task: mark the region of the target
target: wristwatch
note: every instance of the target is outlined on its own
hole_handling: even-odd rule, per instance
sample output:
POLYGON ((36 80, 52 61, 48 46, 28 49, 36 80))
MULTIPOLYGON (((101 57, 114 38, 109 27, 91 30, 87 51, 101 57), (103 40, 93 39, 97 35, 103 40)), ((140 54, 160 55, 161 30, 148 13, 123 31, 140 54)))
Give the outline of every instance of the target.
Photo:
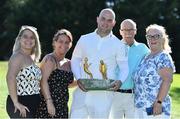
POLYGON ((157 103, 162 104, 162 101, 158 100, 157 99, 157 103))

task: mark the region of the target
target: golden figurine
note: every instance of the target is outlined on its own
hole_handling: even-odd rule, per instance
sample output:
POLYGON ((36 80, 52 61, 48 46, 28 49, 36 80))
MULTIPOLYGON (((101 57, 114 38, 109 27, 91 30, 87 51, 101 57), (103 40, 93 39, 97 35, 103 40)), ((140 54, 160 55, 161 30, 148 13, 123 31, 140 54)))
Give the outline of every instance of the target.
POLYGON ((89 70, 89 66, 92 64, 88 64, 88 58, 86 56, 84 59, 84 64, 83 65, 85 73, 86 73, 91 77, 89 78, 93 79, 93 75, 92 74, 89 70))
POLYGON ((100 60, 100 65, 99 69, 102 75, 103 79, 108 79, 107 76, 107 67, 103 60, 100 60))

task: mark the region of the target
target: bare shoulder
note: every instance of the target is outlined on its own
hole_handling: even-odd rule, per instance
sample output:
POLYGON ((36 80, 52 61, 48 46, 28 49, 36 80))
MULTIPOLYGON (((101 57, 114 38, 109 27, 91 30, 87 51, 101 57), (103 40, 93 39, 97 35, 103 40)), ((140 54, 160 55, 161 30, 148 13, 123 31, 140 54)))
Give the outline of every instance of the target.
POLYGON ((55 60, 52 55, 53 54, 47 54, 43 59, 41 63, 41 67, 45 67, 54 68, 55 66, 55 60))
POLYGON ((45 63, 49 62, 54 63, 55 61, 55 60, 52 55, 53 54, 47 54, 43 59, 43 60, 45 63))
POLYGON ((24 57, 21 53, 16 53, 12 54, 12 55, 9 60, 9 64, 13 64, 18 65, 23 63, 24 57))
POLYGON ((18 53, 14 53, 10 58, 8 64, 8 73, 9 71, 12 72, 16 72, 17 73, 23 66, 24 62, 24 58, 22 54, 18 53))

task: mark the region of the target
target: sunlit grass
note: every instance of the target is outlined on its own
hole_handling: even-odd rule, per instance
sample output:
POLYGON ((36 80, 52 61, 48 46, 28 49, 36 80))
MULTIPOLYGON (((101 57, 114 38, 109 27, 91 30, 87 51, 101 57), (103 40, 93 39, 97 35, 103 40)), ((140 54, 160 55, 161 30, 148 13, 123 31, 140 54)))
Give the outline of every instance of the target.
MULTIPOLYGON (((6 112, 6 98, 8 94, 6 82, 5 75, 6 77, 7 67, 7 62, 0 62, 0 119, 2 119, 9 118, 6 112)), ((171 86, 170 94, 172 98, 172 119, 176 119, 180 117, 180 89, 180 74, 176 74, 175 73, 173 82, 171 86)), ((72 91, 75 89, 73 88, 70 89, 70 94, 69 105, 71 105, 72 99, 72 91)))

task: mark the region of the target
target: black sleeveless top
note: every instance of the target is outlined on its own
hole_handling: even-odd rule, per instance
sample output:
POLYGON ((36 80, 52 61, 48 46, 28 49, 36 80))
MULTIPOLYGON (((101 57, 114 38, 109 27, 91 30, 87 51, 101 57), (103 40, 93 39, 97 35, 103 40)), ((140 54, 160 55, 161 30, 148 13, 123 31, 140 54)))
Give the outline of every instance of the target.
MULTIPOLYGON (((54 118, 68 118, 68 100, 69 98, 68 85, 73 82, 73 74, 74 73, 70 72, 60 69, 59 70, 56 62, 56 69, 52 71, 49 77, 48 82, 49 88, 54 105, 56 110, 56 114, 55 114, 54 118)), ((41 100, 39 108, 37 112, 37 117, 42 118, 51 118, 48 113, 47 108, 46 102, 42 94, 41 95, 41 100)))

